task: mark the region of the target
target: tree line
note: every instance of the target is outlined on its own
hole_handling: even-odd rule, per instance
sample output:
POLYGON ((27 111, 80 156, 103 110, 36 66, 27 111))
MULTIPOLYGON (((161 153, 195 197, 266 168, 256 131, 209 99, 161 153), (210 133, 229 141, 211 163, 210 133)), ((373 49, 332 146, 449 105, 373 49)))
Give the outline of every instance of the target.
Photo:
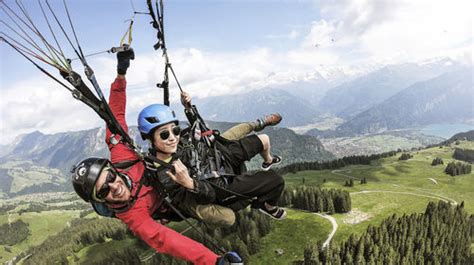
POLYGON ((467 149, 455 148, 454 155, 453 153, 453 158, 467 162, 471 162, 470 163, 474 162, 474 150, 467 149))
POLYGON ((317 170, 336 169, 344 167, 348 165, 369 165, 371 161, 393 156, 397 155, 397 151, 384 152, 386 153, 367 155, 361 155, 344 157, 342 158, 329 161, 322 162, 318 161, 310 162, 301 162, 288 165, 277 169, 277 173, 281 174, 294 173, 299 171, 310 170, 317 170))
POLYGON ((358 236, 353 234, 346 240, 337 244, 331 244, 323 249, 321 243, 308 246, 304 251, 304 260, 295 262, 297 264, 431 264, 472 264, 472 258, 470 261, 470 247, 474 224, 474 215, 468 216, 464 208, 464 203, 453 208, 449 203, 441 201, 437 204, 431 201, 423 214, 404 215, 400 217, 394 215, 384 220, 380 226, 376 227, 370 225, 362 235, 358 236))
POLYGON ((467 174, 471 173, 471 164, 464 163, 460 162, 449 162, 445 169, 445 173, 450 174, 448 175, 454 176, 463 174, 467 174))
MULTIPOLYGON (((271 219, 255 210, 244 210, 236 213, 236 221, 234 225, 230 227, 209 227, 201 223, 198 226, 199 231, 210 236, 217 245, 227 250, 232 250, 238 252, 247 263, 250 258, 250 256, 259 252, 261 247, 261 238, 269 233, 272 229, 271 219)), ((157 254, 150 260, 151 264, 189 264, 185 262, 166 255, 157 254)), ((192 229, 186 235, 203 244, 210 249, 214 250, 216 253, 220 253, 210 242, 210 241, 203 238, 196 230, 192 229)))
POLYGON ((27 207, 22 209, 18 211, 19 216, 20 215, 26 212, 35 212, 39 213, 43 211, 61 210, 65 211, 66 210, 83 210, 90 209, 90 204, 80 201, 76 201, 70 204, 58 205, 49 205, 44 203, 38 202, 33 202, 29 203, 27 207))
POLYGON ((120 240, 125 238, 129 233, 125 225, 117 219, 93 218, 89 219, 78 219, 72 220, 69 226, 56 235, 48 237, 42 244, 30 248, 19 256, 20 258, 32 255, 24 261, 24 264, 69 264, 68 257, 77 258, 75 253, 85 247, 92 244, 105 242, 106 238, 111 238, 115 240, 120 240))
POLYGON ((284 206, 290 206, 297 209, 307 210, 313 212, 327 212, 328 214, 339 213, 344 213, 351 210, 351 199, 348 191, 337 189, 321 189, 317 187, 307 186, 301 186, 291 190, 285 189, 279 201, 279 205, 284 206))
MULTIPOLYGON (((82 248, 99 243, 104 243, 108 239, 118 240, 131 239, 138 239, 127 241, 122 247, 113 249, 94 255, 94 260, 86 260, 87 264, 135 264, 140 263, 141 255, 151 249, 148 245, 132 235, 120 220, 111 218, 80 218, 72 221, 70 226, 54 236, 50 236, 41 245, 32 247, 18 257, 21 258, 31 254, 24 264, 68 264, 72 260, 77 262, 81 261, 77 254, 82 248)), ((209 227, 201 223, 196 226, 200 231, 209 235, 217 244, 228 250, 238 251, 247 261, 252 254, 257 253, 260 249, 260 239, 272 230, 271 219, 255 210, 245 210, 236 214, 236 223, 230 227, 209 227)), ((153 264, 188 264, 163 254, 156 254, 146 263, 153 264)), ((184 234, 194 239, 213 249, 208 240, 202 238, 200 234, 193 229, 184 234)))
POLYGON ((434 159, 433 160, 431 164, 433 166, 439 165, 440 164, 444 164, 444 162, 442 158, 437 157, 434 159))
POLYGON ((30 234, 29 225, 22 220, 20 219, 10 224, 8 223, 7 223, 0 226, 0 245, 7 245, 12 246, 17 244, 21 242, 26 239, 29 235, 30 234))
POLYGON ((414 158, 412 157, 414 156, 409 153, 403 153, 399 158, 398 160, 402 161, 404 160, 408 160, 412 158, 414 158))

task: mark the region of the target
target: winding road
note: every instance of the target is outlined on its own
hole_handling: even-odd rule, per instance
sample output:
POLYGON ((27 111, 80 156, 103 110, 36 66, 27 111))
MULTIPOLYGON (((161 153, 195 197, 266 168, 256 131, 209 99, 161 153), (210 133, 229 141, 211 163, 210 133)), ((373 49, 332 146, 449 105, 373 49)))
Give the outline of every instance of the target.
POLYGON ((333 227, 331 232, 328 236, 328 237, 325 242, 324 242, 322 247, 324 248, 329 245, 329 244, 336 232, 338 228, 338 225, 334 217, 333 217, 329 215, 318 213, 314 213, 314 214, 326 219, 330 221, 333 227))
MULTIPOLYGON (((403 188, 409 190, 414 190, 419 193, 411 192, 398 191, 382 190, 366 190, 355 192, 351 192, 350 195, 362 194, 373 193, 389 193, 409 195, 423 197, 440 200, 456 205, 458 204, 456 200, 450 198, 426 191, 414 188, 404 186, 397 184, 392 184, 393 186, 403 188), (425 194, 419 194, 423 192, 425 194)), ((314 213, 314 214, 326 219, 330 221, 332 225, 332 230, 325 242, 324 242, 322 247, 324 248, 328 246, 335 234, 338 228, 338 225, 335 218, 329 215, 320 213, 314 213)), ((331 170, 332 173, 352 179, 359 179, 359 178, 342 173, 342 172, 346 170, 331 170)))
MULTIPOLYGON (((403 186, 398 184, 390 183, 387 184, 392 184, 393 186, 398 187, 409 190, 414 190, 420 193, 396 191, 375 190, 369 191, 351 192, 350 194, 370 193, 377 192, 381 192, 394 193, 410 195, 423 197, 432 198, 440 200, 451 203, 451 204, 456 205, 458 204, 457 201, 451 198, 423 190, 415 188, 403 186), (419 194, 421 193, 426 193, 424 194, 419 194)), ((341 172, 345 171, 349 171, 347 170, 332 170, 331 173, 353 179, 359 180, 359 178, 349 175, 341 172)), ((366 167, 369 168, 374 168, 372 167, 366 167)), ((362 168, 357 168, 360 169, 364 169, 362 168)), ((397 162, 392 162, 395 163, 397 162)))
POLYGON ((428 195, 410 192, 403 192, 384 190, 362 190, 364 191, 354 192, 350 193, 350 195, 360 194, 371 193, 389 193, 400 194, 416 196, 422 197, 431 198, 444 201, 450 203, 454 205, 457 205, 457 202, 455 200, 442 196, 441 196, 434 194, 428 195))

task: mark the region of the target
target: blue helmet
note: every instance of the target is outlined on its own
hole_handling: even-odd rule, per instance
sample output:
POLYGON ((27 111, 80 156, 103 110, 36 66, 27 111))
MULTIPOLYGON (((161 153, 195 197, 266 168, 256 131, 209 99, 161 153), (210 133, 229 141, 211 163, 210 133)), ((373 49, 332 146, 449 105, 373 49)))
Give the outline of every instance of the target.
POLYGON ((178 120, 174 112, 169 108, 171 107, 161 104, 153 104, 146 107, 139 113, 138 120, 138 128, 140 132, 143 139, 151 138, 154 130, 159 127, 166 124, 173 122, 178 124, 178 120))

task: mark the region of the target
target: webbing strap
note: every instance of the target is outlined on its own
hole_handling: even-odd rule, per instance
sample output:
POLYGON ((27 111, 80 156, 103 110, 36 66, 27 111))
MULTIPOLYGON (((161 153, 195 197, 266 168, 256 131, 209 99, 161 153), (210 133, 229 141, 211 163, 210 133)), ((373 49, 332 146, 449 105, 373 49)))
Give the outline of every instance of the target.
POLYGON ((126 44, 131 45, 132 41, 132 28, 134 21, 135 20, 131 19, 129 26, 127 30, 124 34, 122 38, 121 37, 120 46, 123 46, 125 41, 125 39, 127 36, 128 34, 128 43, 126 44))
POLYGON ((214 134, 214 131, 212 130, 206 130, 208 131, 201 132, 201 136, 209 136, 214 134))

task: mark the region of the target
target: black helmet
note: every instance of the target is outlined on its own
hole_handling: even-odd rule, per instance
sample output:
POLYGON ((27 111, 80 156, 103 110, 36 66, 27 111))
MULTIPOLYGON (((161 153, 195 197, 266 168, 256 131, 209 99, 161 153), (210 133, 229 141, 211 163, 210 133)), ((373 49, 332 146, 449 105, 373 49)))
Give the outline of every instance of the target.
POLYGON ((81 198, 87 202, 91 201, 93 197, 92 193, 97 180, 104 167, 110 163, 108 159, 92 157, 84 160, 80 162, 72 168, 71 173, 73 173, 71 179, 74 189, 81 198))

